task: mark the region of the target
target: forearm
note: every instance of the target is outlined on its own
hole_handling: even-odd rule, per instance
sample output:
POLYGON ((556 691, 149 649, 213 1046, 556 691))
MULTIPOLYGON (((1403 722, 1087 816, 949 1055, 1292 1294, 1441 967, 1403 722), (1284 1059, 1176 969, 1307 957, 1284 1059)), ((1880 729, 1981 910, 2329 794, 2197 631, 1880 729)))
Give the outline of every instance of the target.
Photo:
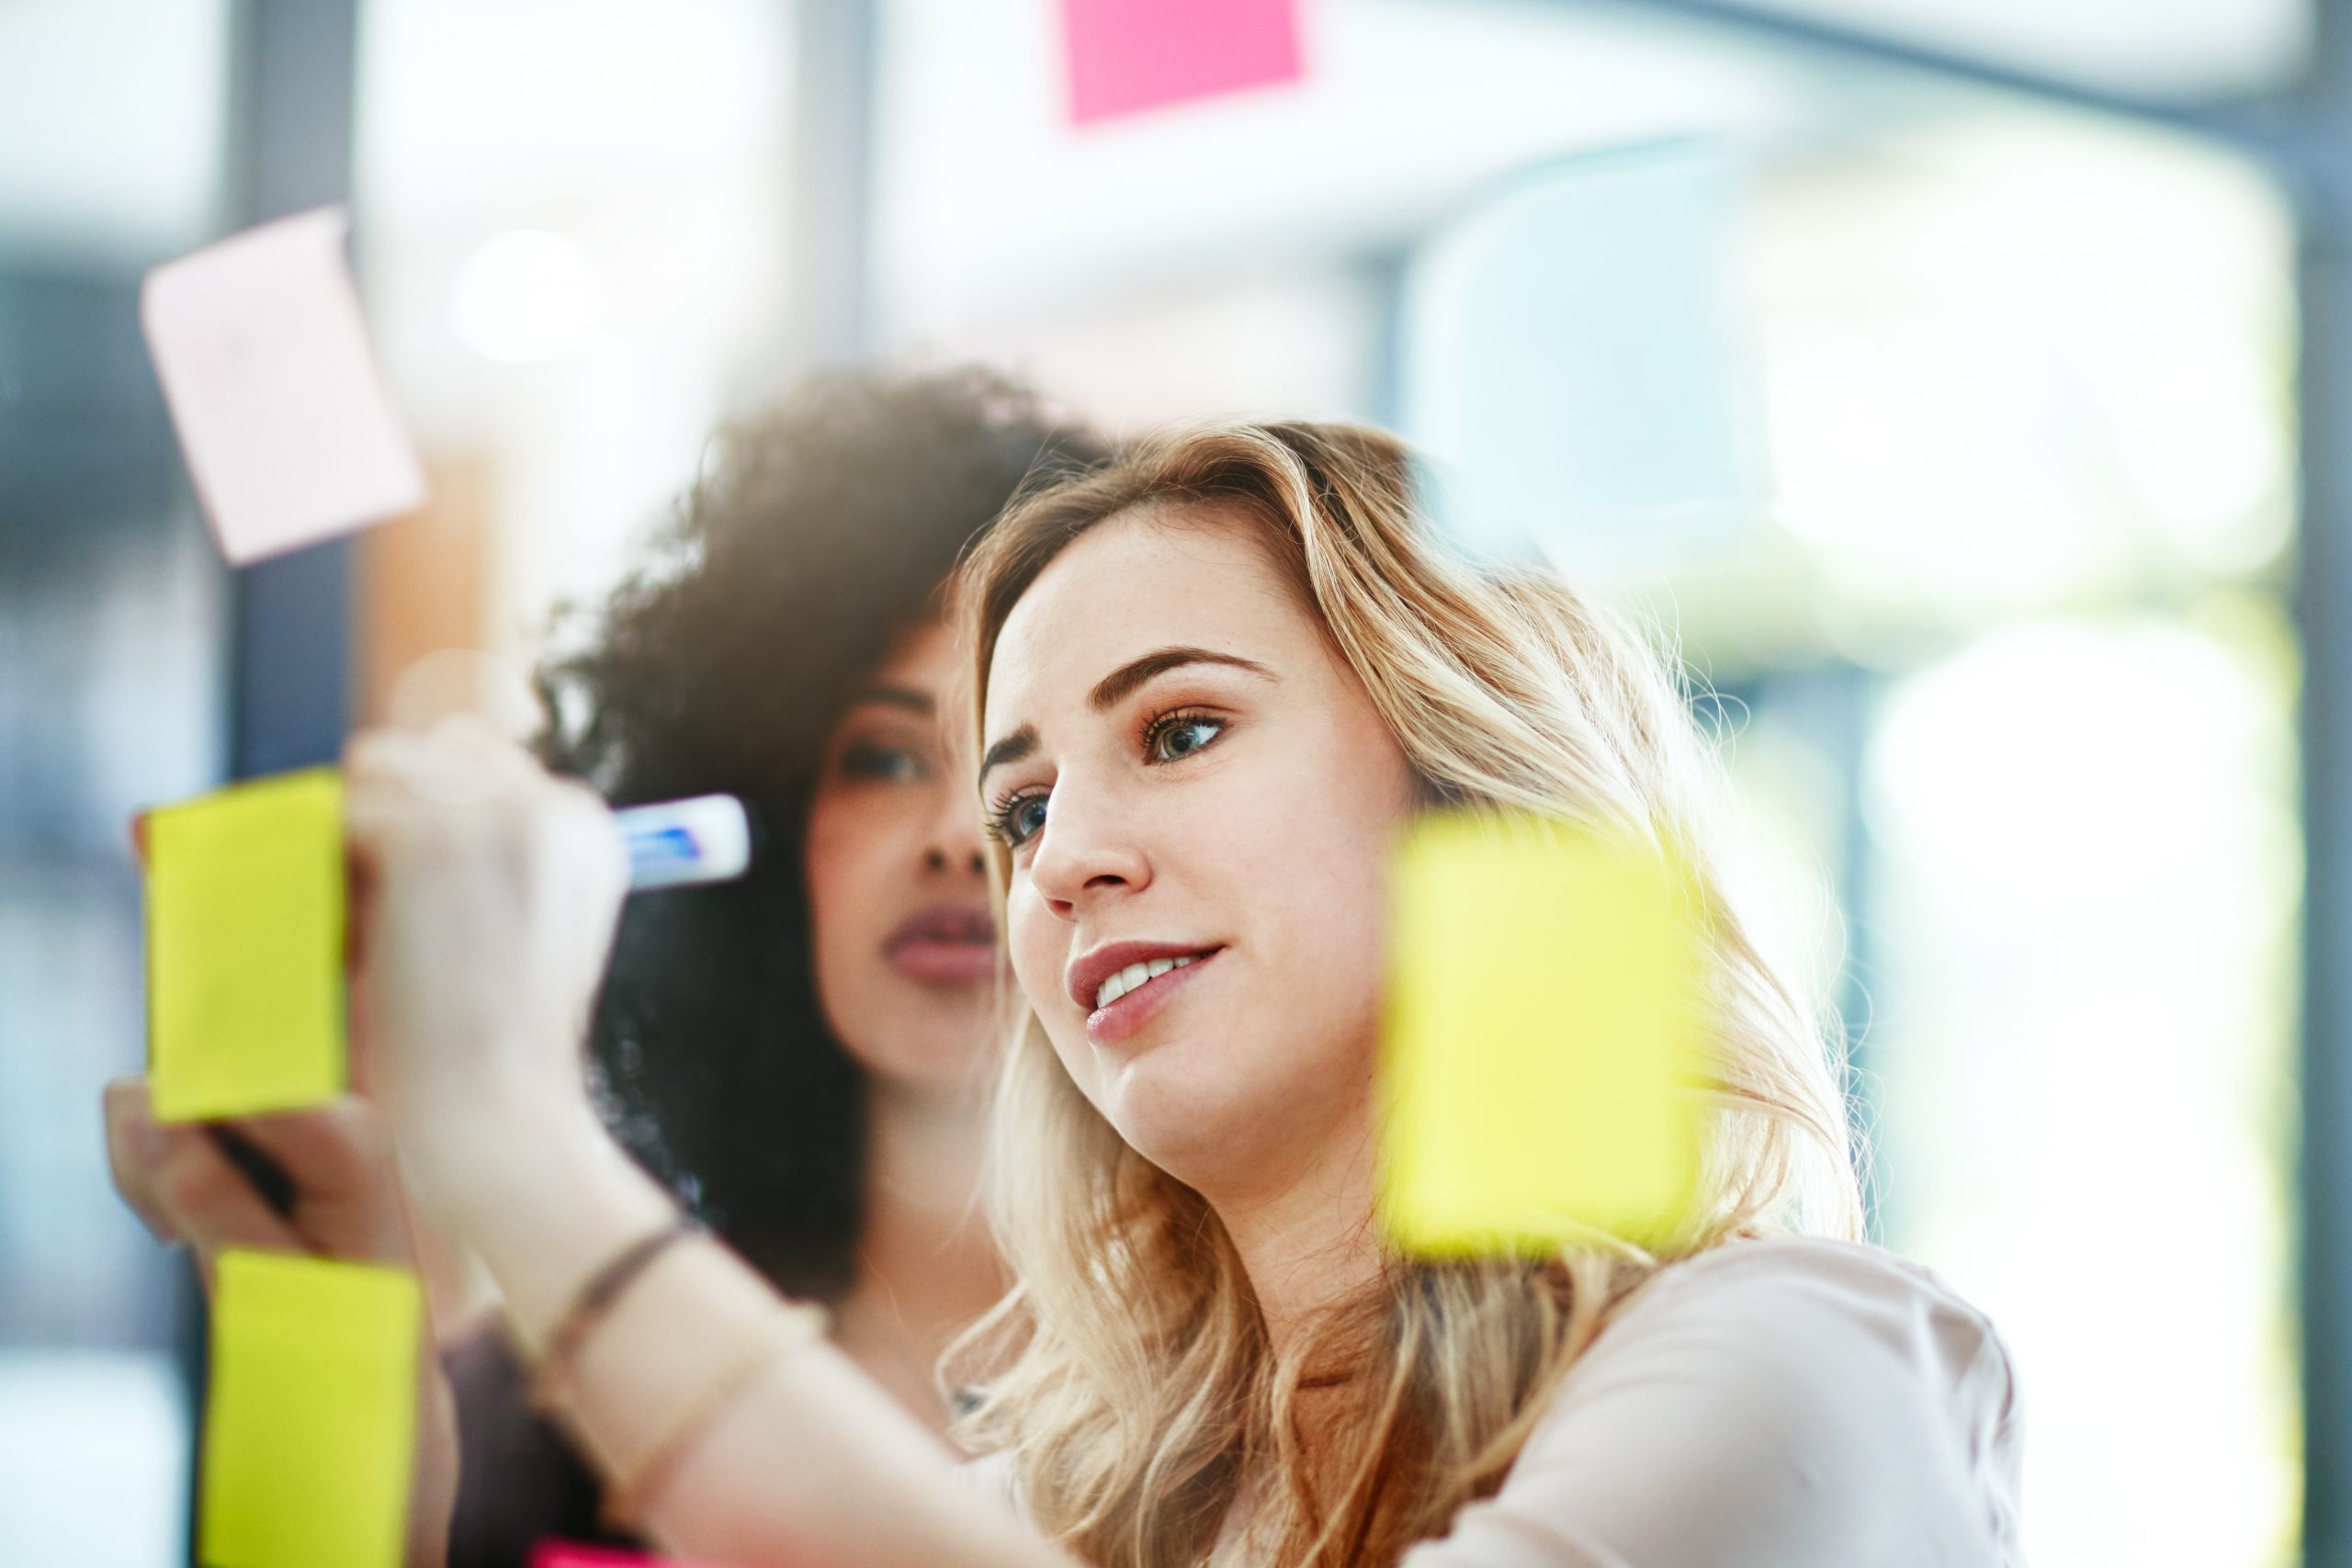
MULTIPOLYGON (((822 1341, 777 1348, 679 1444, 643 1502, 642 1526, 678 1554, 741 1563, 899 1564, 913 1562, 990 1568, 1052 1568, 1068 1561, 956 1477, 951 1455, 849 1361, 822 1341)), ((673 1206, 577 1106, 471 1138, 463 1183, 443 1182, 449 1213, 498 1282, 519 1342, 535 1359, 586 1280, 624 1248, 669 1222, 673 1206)), ((603 1469, 628 1472, 674 1431, 679 1415, 777 1330, 780 1303, 767 1283, 718 1245, 703 1240, 669 1247, 612 1305, 582 1345, 568 1380, 570 1418, 603 1469)))

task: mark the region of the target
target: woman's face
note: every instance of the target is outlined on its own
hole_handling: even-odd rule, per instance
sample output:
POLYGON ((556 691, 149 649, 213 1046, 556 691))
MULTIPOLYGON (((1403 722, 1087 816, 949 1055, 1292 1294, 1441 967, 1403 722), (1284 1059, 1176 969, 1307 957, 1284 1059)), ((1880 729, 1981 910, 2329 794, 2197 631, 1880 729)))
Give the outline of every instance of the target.
POLYGON ((905 633, 859 691, 830 734, 806 829, 805 862, 820 1000, 837 1037, 884 1088, 965 1091, 984 1078, 994 1027, 1000 952, 990 913, 983 857, 968 792, 968 764, 952 759, 939 723, 940 700, 956 663, 952 637, 938 622, 927 622, 905 633))
POLYGON ((1007 938, 1016 976, 1072 1079, 1134 1147, 1218 1202, 1275 1192, 1368 1135, 1374 1055, 1385 970, 1385 861, 1414 795, 1407 760, 1362 685, 1251 535, 1249 524, 1207 506, 1167 505, 1115 516, 1081 536, 1044 571, 1006 619, 989 673, 984 794, 989 821, 1012 847, 1007 938))

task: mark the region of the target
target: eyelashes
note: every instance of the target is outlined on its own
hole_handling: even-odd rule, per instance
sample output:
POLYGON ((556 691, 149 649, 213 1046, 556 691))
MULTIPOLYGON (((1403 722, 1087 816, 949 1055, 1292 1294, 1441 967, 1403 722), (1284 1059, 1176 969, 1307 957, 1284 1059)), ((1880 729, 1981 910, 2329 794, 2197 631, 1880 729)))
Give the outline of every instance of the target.
POLYGON ((1227 721, 1197 709, 1178 708, 1151 719, 1145 727, 1140 740, 1148 765, 1177 761, 1208 748, 1224 731, 1227 721), (1188 736, 1197 736, 1203 731, 1209 732, 1204 737, 1178 745, 1188 736))
MULTIPOLYGON (((1142 761, 1146 766, 1159 766, 1188 760, 1212 746, 1229 727, 1230 720, 1197 708, 1181 707, 1156 714, 1144 724, 1136 739, 1142 761)), ((990 802, 983 826, 986 832, 1010 852, 1026 842, 1045 827, 1049 789, 1028 785, 1010 791, 990 802)))
POLYGON ((989 807, 983 825, 984 831, 1009 852, 1026 841, 1044 827, 1044 808, 1047 796, 1046 791, 1029 787, 1001 796, 989 807), (1023 815, 1034 803, 1036 809, 1027 826, 1023 825, 1023 815))

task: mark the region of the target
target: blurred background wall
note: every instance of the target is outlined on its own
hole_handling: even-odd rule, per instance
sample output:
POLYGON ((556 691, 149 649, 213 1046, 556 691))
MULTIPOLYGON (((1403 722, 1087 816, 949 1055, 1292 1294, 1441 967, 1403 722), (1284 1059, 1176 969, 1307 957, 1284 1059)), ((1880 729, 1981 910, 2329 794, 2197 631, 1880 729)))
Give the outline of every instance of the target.
MULTIPOLYGON (((2340 23, 2304 0, 1306 0, 1297 81, 1075 126, 1056 0, 0 0, 0 1562, 158 1562, 184 1557, 189 1292, 106 1188, 96 1087, 141 1058, 139 908, 123 822, 135 807, 330 751, 343 728, 529 664, 560 603, 594 598, 695 469, 708 429, 821 361, 999 362, 1122 431, 1226 413, 1374 419, 1445 445, 1443 265, 1476 252, 1497 194, 1577 182, 1626 148, 1696 146, 1729 172, 1700 210, 1724 328, 1697 351, 1744 434, 1740 488, 1705 510, 1564 519, 1546 546, 1679 637, 1747 795, 1753 882, 1848 1022, 1879 1234, 1984 1304, 2012 1341, 2029 1396, 2028 1545, 2037 1564, 2260 1568, 2345 1561, 2352 1296, 2345 1138, 2346 807, 2343 414, 2352 378, 2352 292, 2336 256, 2352 200, 2352 109, 2340 23), (334 198, 353 204, 359 272, 390 375, 428 456, 433 502, 356 541, 232 575, 198 525, 133 322, 142 269, 250 220, 334 198)), ((1607 388, 1641 365, 1594 298, 1557 376, 1607 388)), ((1688 261, 1657 228, 1610 229, 1604 206, 1588 243, 1657 276, 1688 261)), ((1705 463, 1668 438, 1660 472, 1705 463)))

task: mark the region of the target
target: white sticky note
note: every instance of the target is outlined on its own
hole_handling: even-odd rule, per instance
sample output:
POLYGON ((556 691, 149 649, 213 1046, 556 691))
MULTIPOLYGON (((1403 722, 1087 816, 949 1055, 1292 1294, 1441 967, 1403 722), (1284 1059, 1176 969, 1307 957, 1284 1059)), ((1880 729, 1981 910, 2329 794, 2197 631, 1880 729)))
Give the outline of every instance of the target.
POLYGON ((199 500, 228 560, 242 565, 413 510, 425 500, 424 476, 373 355, 345 251, 348 215, 332 207, 264 224, 152 270, 143 282, 141 309, 145 335, 199 500))

